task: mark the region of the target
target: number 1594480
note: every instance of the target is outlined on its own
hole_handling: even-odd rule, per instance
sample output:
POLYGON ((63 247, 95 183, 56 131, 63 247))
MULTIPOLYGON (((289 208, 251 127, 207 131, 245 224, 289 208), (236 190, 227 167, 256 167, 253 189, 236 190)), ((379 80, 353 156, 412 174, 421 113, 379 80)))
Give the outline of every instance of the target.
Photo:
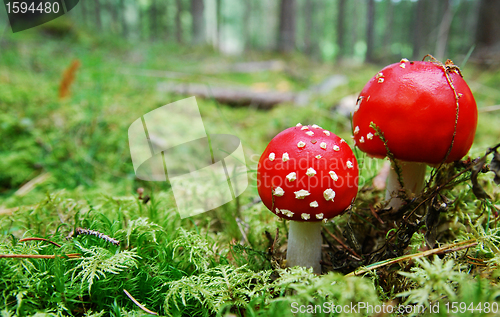
POLYGON ((15 2, 6 2, 7 12, 16 14, 31 13, 47 13, 45 14, 54 13, 58 13, 60 9, 59 3, 57 1, 51 2, 39 2, 36 4, 33 2, 19 2, 13 1, 15 2))

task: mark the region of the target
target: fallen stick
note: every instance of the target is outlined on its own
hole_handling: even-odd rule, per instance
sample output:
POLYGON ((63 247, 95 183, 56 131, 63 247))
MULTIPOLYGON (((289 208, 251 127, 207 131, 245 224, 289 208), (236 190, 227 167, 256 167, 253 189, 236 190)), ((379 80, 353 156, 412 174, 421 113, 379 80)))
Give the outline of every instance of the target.
POLYGON ((424 257, 435 254, 453 252, 472 247, 478 244, 473 238, 469 240, 463 241, 445 246, 443 247, 425 251, 420 253, 412 254, 392 259, 382 261, 366 266, 360 269, 353 271, 345 276, 355 276, 366 273, 370 271, 381 267, 400 262, 413 259, 424 257))
POLYGON ((221 103, 243 105, 254 105, 266 109, 270 108, 277 104, 287 102, 298 103, 300 93, 269 91, 255 91, 247 88, 226 86, 228 87, 222 87, 216 86, 212 87, 203 84, 183 83, 159 83, 157 89, 162 92, 167 92, 185 95, 195 96, 208 99, 212 98, 221 103))
POLYGON ((500 110, 500 105, 493 105, 495 106, 490 106, 478 109, 480 113, 491 112, 500 110))
POLYGON ((329 77, 319 84, 311 86, 306 90, 295 92, 285 91, 287 92, 275 91, 257 91, 246 87, 230 86, 211 86, 206 84, 194 83, 184 83, 162 82, 157 85, 157 90, 161 92, 166 92, 199 97, 209 99, 214 99, 221 103, 237 105, 250 105, 257 106, 263 109, 268 109, 280 103, 292 103, 301 106, 307 105, 312 96, 317 96, 326 95, 334 89, 347 83, 347 78, 343 75, 334 75, 329 77))

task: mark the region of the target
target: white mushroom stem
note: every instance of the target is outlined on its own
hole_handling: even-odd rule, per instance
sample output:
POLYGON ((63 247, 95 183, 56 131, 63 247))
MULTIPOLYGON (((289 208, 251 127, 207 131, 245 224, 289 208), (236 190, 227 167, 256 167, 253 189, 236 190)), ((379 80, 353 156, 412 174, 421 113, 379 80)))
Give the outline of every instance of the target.
MULTIPOLYGON (((426 167, 425 163, 398 161, 398 164, 401 168, 401 174, 406 193, 410 197, 414 194, 419 194, 422 190, 424 186, 426 167)), ((391 164, 391 168, 388 177, 385 200, 390 200, 388 207, 392 207, 394 210, 398 210, 403 204, 403 200, 397 197, 399 190, 401 189, 397 174, 395 170, 394 164, 391 164)))
POLYGON ((322 251, 321 250, 322 241, 321 230, 321 221, 312 221, 308 222, 294 221, 290 221, 289 230, 287 254, 287 266, 289 267, 300 266, 309 268, 312 267, 314 272, 320 274, 321 272, 321 267, 320 263, 322 251))

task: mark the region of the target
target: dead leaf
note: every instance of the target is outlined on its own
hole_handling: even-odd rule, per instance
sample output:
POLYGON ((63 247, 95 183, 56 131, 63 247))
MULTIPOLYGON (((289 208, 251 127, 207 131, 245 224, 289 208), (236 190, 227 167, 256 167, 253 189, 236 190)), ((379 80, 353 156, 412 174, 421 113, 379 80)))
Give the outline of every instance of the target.
POLYGON ((479 185, 478 180, 478 176, 479 172, 483 169, 484 165, 486 162, 486 156, 484 156, 473 165, 472 170, 471 176, 472 190, 475 196, 479 199, 491 199, 489 195, 485 192, 481 185, 479 185))
POLYGON ((79 60, 73 60, 69 67, 64 71, 61 81, 59 89, 59 98, 62 99, 68 97, 70 94, 70 87, 72 83, 73 83, 75 79, 75 75, 77 70, 80 66, 80 64, 79 60))
POLYGON ((491 172, 492 170, 495 174, 494 182, 498 185, 500 185, 500 153, 499 153, 496 151, 495 151, 491 162, 489 167, 491 172))

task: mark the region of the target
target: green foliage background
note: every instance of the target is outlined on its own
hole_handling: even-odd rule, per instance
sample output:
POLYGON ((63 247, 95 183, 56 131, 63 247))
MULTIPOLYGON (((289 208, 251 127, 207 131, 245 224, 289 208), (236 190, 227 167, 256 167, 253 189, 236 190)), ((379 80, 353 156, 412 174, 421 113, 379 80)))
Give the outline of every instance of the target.
MULTIPOLYGON (((383 274, 371 272, 362 277, 349 277, 332 271, 319 277, 301 268, 283 269, 275 256, 269 252, 270 242, 264 232, 279 233, 278 248, 286 242, 287 224, 279 220, 260 203, 256 204, 255 171, 257 161, 269 140, 280 131, 297 123, 321 125, 350 141, 350 120, 331 109, 343 97, 358 93, 366 82, 381 67, 365 65, 351 67, 317 63, 296 55, 286 57, 286 71, 242 74, 231 73, 209 74, 206 65, 223 67, 244 58, 221 56, 205 47, 195 49, 158 43, 135 45, 110 38, 75 32, 62 39, 54 39, 33 30, 3 37, 0 56, 0 254, 57 254, 55 259, 0 259, 0 312, 3 316, 42 315, 130 316, 145 315, 124 293, 124 288, 146 307, 163 315, 186 316, 289 316, 292 303, 318 305, 329 302, 344 306, 354 301, 375 304, 403 302, 427 305, 438 302, 498 302, 500 298, 498 263, 500 259, 497 217, 500 189, 492 183, 491 173, 480 176, 480 181, 493 200, 488 203, 477 201, 466 182, 448 192, 453 201, 448 213, 441 216, 448 233, 438 242, 449 243, 473 238, 480 242, 467 254, 482 261, 480 266, 471 264, 464 250, 450 253, 441 258, 420 259, 411 267, 404 265, 393 267, 392 284, 383 280, 383 274), (312 100, 305 108, 284 104, 267 111, 251 108, 235 108, 209 100, 197 99, 208 133, 232 133, 242 140, 249 167, 251 185, 239 199, 207 213, 181 220, 175 209, 175 203, 168 183, 149 183, 136 180, 128 151, 127 127, 144 113, 184 97, 157 91, 157 84, 172 79, 141 76, 138 69, 159 69, 182 73, 181 81, 203 82, 209 85, 250 85, 263 82, 272 89, 284 83, 292 90, 303 90, 333 74, 346 74, 348 82, 325 96, 312 100), (81 62, 70 98, 58 100, 58 89, 62 73, 75 58, 81 62), (93 229, 120 240, 119 247, 93 236, 66 237, 78 227, 93 229), (31 180, 46 173, 49 178, 24 195, 17 190, 31 180), (18 242, 23 237, 42 237, 61 244, 61 248, 39 241, 18 242), (135 193, 142 186, 151 199, 146 205, 135 193), (80 253, 82 258, 68 259, 63 254, 80 253)), ((479 109, 500 103, 500 72, 467 66, 462 70, 476 97, 479 109)), ((480 113, 478 131, 470 155, 476 158, 500 140, 500 113, 480 113)), ((382 164, 357 152, 366 189, 382 164)), ((380 199, 384 193, 362 189, 357 205, 380 199)), ((424 244, 422 232, 416 232, 408 252, 417 254, 424 244)), ((331 231, 349 221, 352 215, 348 213, 325 225, 331 231)), ((245 59, 267 59, 276 57, 269 53, 251 53, 245 59)))

